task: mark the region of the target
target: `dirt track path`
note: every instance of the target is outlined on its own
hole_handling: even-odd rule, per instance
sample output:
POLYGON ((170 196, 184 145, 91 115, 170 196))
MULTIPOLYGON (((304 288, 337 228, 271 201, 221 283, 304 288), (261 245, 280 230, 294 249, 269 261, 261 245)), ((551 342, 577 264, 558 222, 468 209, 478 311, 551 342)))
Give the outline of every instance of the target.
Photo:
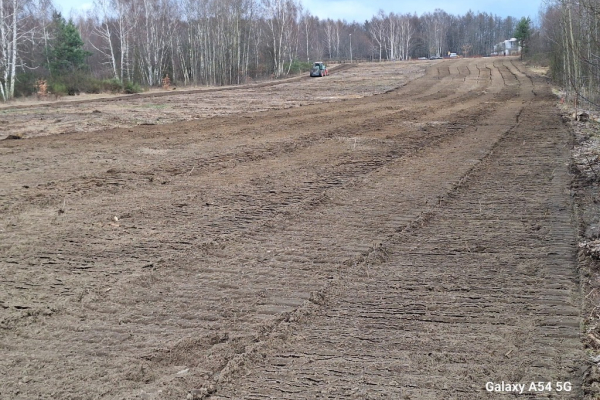
POLYGON ((396 90, 369 98, 161 126, 112 131, 91 137, 81 134, 2 143, 1 169, 7 172, 1 195, 0 258, 0 344, 7 355, 0 363, 0 398, 133 398, 182 399, 189 393, 200 399, 211 386, 213 399, 238 398, 486 398, 485 382, 571 381, 573 398, 580 398, 578 366, 583 357, 579 340, 578 287, 575 265, 575 235, 568 186, 568 133, 562 128, 547 87, 524 73, 520 64, 507 58, 440 62, 428 69, 426 75, 396 90))

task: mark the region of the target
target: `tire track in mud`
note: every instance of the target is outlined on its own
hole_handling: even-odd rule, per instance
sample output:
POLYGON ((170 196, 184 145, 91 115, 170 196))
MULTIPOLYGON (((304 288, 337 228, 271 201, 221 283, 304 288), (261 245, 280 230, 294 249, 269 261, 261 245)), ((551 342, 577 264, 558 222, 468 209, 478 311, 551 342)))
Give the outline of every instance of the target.
MULTIPOLYGON (((385 132, 372 139, 359 137, 361 147, 373 140, 389 147, 386 154, 372 154, 373 159, 366 163, 362 160, 355 160, 346 156, 331 168, 321 172, 320 176, 313 176, 303 185, 287 190, 289 197, 274 196, 273 202, 260 201, 264 193, 253 195, 244 194, 239 200, 246 204, 243 213, 233 209, 233 215, 227 215, 225 220, 216 222, 216 232, 209 228, 208 231, 216 235, 229 231, 232 223, 236 228, 236 232, 247 229, 257 229, 249 224, 257 221, 271 220, 276 213, 286 213, 288 209, 304 204, 310 205, 323 196, 324 191, 331 187, 350 182, 349 178, 364 176, 389 162, 416 151, 425 144, 430 145, 440 140, 448 140, 449 135, 460 133, 469 126, 476 124, 479 117, 474 117, 466 125, 461 123, 464 117, 441 125, 446 129, 440 133, 429 134, 425 142, 410 140, 407 147, 406 139, 411 137, 404 128, 402 133, 404 140, 400 147, 395 139, 399 133, 390 136, 382 127, 392 124, 398 117, 399 113, 395 112, 377 121, 367 120, 355 128, 352 126, 343 133, 339 132, 339 128, 320 130, 319 136, 299 137, 276 148, 259 149, 247 148, 243 154, 236 153, 207 159, 202 165, 196 161, 192 164, 188 162, 184 167, 173 165, 167 167, 158 166, 157 170, 166 170, 169 174, 162 183, 175 179, 179 174, 187 178, 194 172, 198 175, 217 172, 221 174, 229 169, 228 176, 237 174, 236 169, 231 169, 229 162, 234 160, 238 163, 250 162, 255 163, 279 157, 283 154, 312 151, 315 146, 328 147, 336 136, 352 137, 365 129, 385 132), (294 194, 299 192, 307 193, 301 197, 294 194), (248 207, 249 200, 254 206, 248 207), (334 179, 327 178, 333 174, 334 179)), ((62 193, 67 192, 74 194, 83 190, 85 196, 96 191, 103 192, 107 186, 113 188, 113 193, 126 190, 128 185, 140 180, 147 189, 152 189, 156 171, 146 171, 141 175, 131 174, 126 167, 123 171, 111 169, 106 177, 86 178, 83 185, 79 179, 60 190, 54 184, 47 190, 62 193)), ((15 201, 16 204, 31 204, 36 202, 35 198, 28 198, 24 201, 15 201)), ((420 127, 411 132, 418 136, 422 136, 424 128, 420 127)), ((237 197, 237 193, 225 193, 219 198, 237 197)), ((262 184, 255 178, 247 178, 253 185, 262 184)), ((439 130, 439 126, 434 126, 426 130, 439 130)), ((453 108, 449 107, 442 111, 447 114, 453 108)), ((134 185, 133 190, 139 190, 139 185, 134 185)), ((301 160, 296 163, 300 166, 305 162, 301 160)), ((120 214, 127 214, 132 218, 131 211, 120 214)), ((185 199, 176 204, 186 204, 185 199)), ((363 153, 363 157, 370 157, 368 153, 363 153)), ((472 107, 462 105, 460 109, 472 107)), ((46 197, 41 202, 49 202, 46 197)), ((211 204, 219 200, 211 199, 211 204)), ((355 136, 354 147, 358 141, 355 136)), ((269 182, 262 182, 263 187, 269 182)), ((287 126, 295 126, 295 122, 287 126)), ((273 183, 277 178, 271 178, 273 183)), ((61 200, 55 197, 54 201, 61 200)))
MULTIPOLYGON (((293 243, 293 238, 292 238, 295 234, 295 232, 300 232, 305 231, 310 228, 304 228, 292 230, 291 238, 286 238, 285 243, 293 243)), ((283 263, 288 262, 293 258, 293 253, 289 252, 282 257, 283 258, 276 260, 283 263)), ((325 254, 318 254, 316 258, 320 260, 326 259, 327 255, 325 254)), ((355 224, 357 227, 365 223, 362 221, 355 224)), ((363 247, 363 251, 368 251, 368 245, 363 247)), ((392 222, 397 225, 400 221, 396 220, 392 222)), ((267 242, 270 240, 266 237, 263 241, 267 242)), ((371 198, 371 195, 368 195, 367 198, 371 198)), ((352 248, 352 245, 348 245, 349 248, 352 248)), ((335 263, 335 259, 330 262, 335 263)), ((434 158, 439 158, 437 157, 431 157, 434 158)), ((307 261, 311 260, 304 260, 307 261)), ((349 250, 345 249, 347 251, 349 250)))
MULTIPOLYGON (((415 198, 409 199, 413 202, 412 206, 416 209, 414 214, 411 217, 403 216, 399 218, 393 218, 389 220, 390 226, 383 230, 388 234, 397 230, 405 230, 399 227, 409 227, 425 218, 423 212, 417 213, 419 207, 415 207, 415 198)), ((355 245, 360 251, 360 253, 356 255, 354 260, 346 260, 341 264, 348 265, 352 265, 361 264, 370 258, 371 254, 376 254, 374 258, 381 257, 377 254, 383 251, 383 255, 387 252, 381 246, 382 243, 375 241, 372 246, 365 246, 361 248, 359 244, 355 245)), ((428 182, 433 185, 435 185, 435 177, 431 176, 419 176, 421 177, 414 176, 413 180, 422 180, 428 182)), ((369 219, 369 215, 363 216, 360 222, 355 224, 349 223, 352 227, 353 224, 357 228, 365 229, 365 225, 369 219)), ((435 196, 431 196, 430 200, 435 197, 436 202, 431 202, 431 204, 435 204, 439 201, 440 203, 444 197, 447 196, 448 192, 442 191, 435 196)), ((502 124, 501 121, 505 119, 505 114, 506 115, 516 111, 504 110, 502 117, 496 118, 496 122, 501 128, 502 124)), ((319 293, 311 295, 317 299, 325 297, 325 293, 319 293)), ((427 203, 427 199, 420 206, 421 211, 428 208, 427 203)), ((427 159, 439 159, 440 155, 429 155, 427 159)), ((459 147, 472 147, 474 143, 469 144, 461 143, 459 147)), ((411 188, 410 192, 418 192, 423 190, 423 188, 411 188)), ((394 185, 383 185, 388 188, 393 192, 395 192, 394 185)), ((374 216, 372 221, 377 221, 377 223, 381 223, 380 219, 374 216)), ((396 170, 406 171, 406 168, 401 168, 396 166, 396 170)), ((326 254, 321 254, 318 258, 326 258, 326 254)), ((453 179, 459 181, 463 180, 457 176, 453 179)), ((228 368, 227 372, 232 369, 235 370, 237 367, 228 368)), ((446 152, 448 149, 444 149, 440 152, 446 152)), ((388 206, 389 207, 381 207, 384 209, 392 208, 388 206)), ((288 322, 287 320, 283 319, 282 322, 288 322)), ((330 263, 336 263, 333 259, 330 263)), ((298 232, 305 230, 303 229, 299 229, 298 232)), ((283 258, 282 262, 288 261, 283 258)), ((349 210, 346 214, 352 213, 349 210)), ((290 238, 288 238, 289 241, 294 241, 290 238)), ((367 197, 368 199, 371 195, 370 193, 367 197)), ((349 244, 348 248, 353 248, 349 244)), ((223 379, 220 375, 218 379, 223 379)), ((342 271, 346 272, 345 267, 342 271)), ((387 171, 385 172, 388 174, 391 172, 387 171)), ((430 143, 431 146, 434 143, 430 143)), ((304 228, 307 230, 310 228, 304 228)), ((339 279, 343 280, 345 279, 341 278, 339 279)))
MULTIPOLYGON (((244 150, 223 154, 223 149, 216 149, 217 156, 208 157, 182 166, 177 166, 170 160, 167 165, 161 164, 144 172, 145 180, 148 175, 155 174, 159 171, 167 171, 173 176, 189 172, 193 167, 197 173, 208 166, 218 170, 233 160, 250 161, 259 158, 275 157, 282 152, 286 152, 339 135, 356 135, 367 129, 377 128, 373 125, 384 125, 387 121, 401 118, 410 122, 426 116, 433 111, 438 114, 457 115, 465 108, 460 103, 475 96, 469 87, 460 91, 452 90, 446 94, 455 93, 453 97, 456 106, 439 108, 435 102, 430 106, 420 109, 418 113, 402 106, 405 101, 414 101, 413 96, 408 97, 402 93, 390 93, 389 97, 375 96, 371 102, 349 101, 347 107, 350 111, 345 111, 349 116, 341 121, 332 123, 333 117, 339 113, 341 107, 324 108, 317 106, 309 108, 310 113, 298 110, 278 112, 273 119, 282 122, 270 124, 260 117, 251 117, 240 127, 236 128, 239 135, 262 135, 263 140, 255 144, 249 141, 240 146, 244 150), (263 133, 283 129, 293 129, 300 124, 304 124, 312 120, 315 126, 321 125, 325 128, 279 142, 273 141, 271 136, 263 133), (269 142, 269 148, 264 146, 265 141, 269 142)), ((207 138, 212 146, 218 145, 224 132, 231 129, 233 123, 228 123, 226 118, 220 121, 212 121, 203 123, 193 122, 183 124, 183 135, 168 135, 183 137, 193 131, 210 131, 215 133, 213 137, 207 138)), ((155 132, 150 138, 159 138, 169 131, 166 126, 164 129, 148 129, 155 132)), ((91 138, 103 143, 114 138, 91 138)), ((429 96, 441 96, 439 88, 429 96)), ((432 115, 432 118, 445 118, 445 115, 432 115)), ((123 135, 122 131, 118 130, 115 136, 123 135)), ((128 168, 124 168, 115 172, 126 172, 128 168)), ((446 121, 452 126, 456 121, 446 121)), ((69 184, 77 186, 77 181, 69 184)), ((446 101, 443 97, 439 102, 446 101)), ((237 121, 233 125, 240 125, 237 121)), ((56 140, 50 137, 49 141, 56 140)), ((108 175, 115 174, 110 171, 108 175)))
MULTIPOLYGON (((107 184, 117 190, 126 190, 132 183, 137 191, 140 184, 150 185, 155 179, 166 182, 179 175, 187 174, 191 171, 197 174, 214 172, 231 167, 231 163, 241 163, 273 158, 283 153, 297 151, 339 137, 359 137, 364 130, 380 129, 392 121, 403 119, 410 123, 433 112, 431 119, 445 119, 451 115, 451 120, 442 122, 449 130, 460 129, 461 121, 454 118, 465 106, 444 107, 441 112, 445 115, 440 115, 440 109, 434 105, 424 110, 422 108, 417 115, 409 109, 392 105, 403 96, 396 93, 384 99, 375 99, 376 104, 387 104, 372 111, 373 103, 362 107, 360 102, 348 104, 346 113, 352 115, 332 125, 332 116, 339 112, 339 107, 325 112, 292 113, 288 112, 278 113, 287 123, 272 125, 262 122, 262 118, 251 118, 252 121, 237 129, 239 133, 245 135, 259 135, 261 131, 276 132, 280 129, 292 129, 312 119, 316 127, 321 123, 324 128, 280 141, 273 141, 269 135, 262 135, 262 140, 258 143, 247 139, 231 152, 223 151, 218 144, 222 136, 221 130, 230 129, 231 124, 225 123, 221 128, 217 128, 215 138, 210 138, 211 142, 198 149, 198 153, 205 153, 207 148, 217 147, 213 155, 209 154, 201 159, 186 162, 181 166, 169 159, 168 163, 161 163, 146 171, 130 173, 131 169, 136 170, 139 166, 134 163, 123 168, 112 168, 99 175, 78 177, 61 182, 53 180, 48 188, 48 192, 71 193, 96 191, 102 192, 107 184)), ((188 123, 183 130, 185 135, 192 130, 215 130, 207 124, 188 123)), ((48 202, 47 198, 36 198, 28 197, 24 199, 14 199, 11 203, 22 205, 31 204, 37 201, 48 202)), ((458 105, 472 94, 455 98, 458 105)), ((414 127, 417 134, 423 129, 423 125, 414 127)), ((168 130, 158 130, 156 136, 163 134, 168 130)), ((398 154, 397 149, 390 152, 398 154)), ((16 162, 14 168, 20 168, 16 162)), ((61 199, 53 198, 55 202, 61 199)), ((104 141, 108 139, 98 139, 104 141)))
MULTIPOLYGON (((531 382, 571 382, 574 392, 559 394, 564 398, 580 398, 582 348, 579 336, 578 288, 575 261, 575 228, 571 220, 570 201, 566 191, 570 179, 566 165, 569 157, 565 144, 570 142, 569 133, 561 127, 551 101, 524 106, 522 120, 505 132, 481 163, 476 165, 433 211, 414 220, 409 227, 369 250, 343 270, 338 277, 301 309, 283 318, 261 344, 253 346, 245 358, 238 355, 218 378, 214 399, 275 397, 285 399, 314 398, 488 398, 484 384, 488 382, 531 382), (545 122, 539 125, 540 114, 545 122)), ((554 397, 554 393, 530 393, 538 398, 554 397)), ((531 98, 525 90, 522 95, 531 98)))
MULTIPOLYGON (((362 169, 362 173, 367 173, 372 170, 381 167, 382 162, 375 161, 368 164, 365 170, 364 166, 362 169)), ((333 182, 325 182, 326 186, 321 186, 317 188, 317 195, 313 198, 318 199, 323 195, 318 193, 323 191, 321 190, 325 188, 333 182)), ((105 182, 104 181, 102 185, 98 185, 103 181, 93 180, 90 183, 93 185, 99 186, 110 185, 112 182, 105 182)), ((344 180, 343 174, 342 176, 338 177, 336 183, 341 184, 344 180)), ((116 177, 111 179, 115 182, 115 186, 120 186, 118 182, 120 178, 116 177)), ((356 170, 350 169, 348 175, 352 176, 356 174, 356 170)), ((302 188, 302 190, 309 189, 309 192, 314 192, 316 188, 312 187, 307 188, 302 188)), ((262 205, 259 204, 256 208, 265 209, 264 204, 262 205)), ((210 160, 210 164, 218 164, 218 162, 214 160, 210 160)), ((251 216, 250 218, 244 218, 245 223, 252 220, 251 216)), ((263 212, 262 217, 270 218, 272 216, 267 214, 266 217, 263 212)), ((361 165, 360 161, 353 163, 359 166, 361 165)), ((314 202, 314 200, 309 200, 308 203, 314 202)), ((251 150, 248 154, 254 154, 251 150)), ((114 172, 109 173, 114 176, 115 172, 114 172)), ((275 155, 280 154, 274 151, 275 155)), ((255 153, 252 157, 256 158, 255 153)), ((237 229, 241 228, 238 224, 237 229)))
MULTIPOLYGON (((322 111, 315 107, 299 111, 263 113, 263 121, 237 117, 212 128, 207 124, 180 124, 182 132, 154 144, 169 151, 171 169, 150 185, 132 185, 127 176, 156 171, 161 164, 125 166, 110 173, 114 182, 125 181, 122 188, 108 190, 92 178, 90 190, 60 216, 48 217, 54 226, 54 239, 45 239, 31 233, 32 247, 23 236, 17 237, 24 254, 13 250, 9 262, 20 270, 6 269, 4 285, 20 303, 7 303, 15 320, 7 321, 8 332, 2 340, 20 351, 10 352, 4 362, 8 373, 23 360, 22 352, 33 345, 25 338, 44 320, 44 330, 62 333, 44 346, 35 346, 43 363, 56 364, 51 360, 55 352, 71 352, 70 362, 51 371, 32 370, 41 378, 23 393, 44 393, 42 385, 54 382, 56 396, 65 398, 82 392, 78 382, 96 382, 85 389, 90 396, 134 398, 142 390, 147 398, 181 398, 190 390, 215 381, 221 394, 228 390, 227 381, 237 376, 235 370, 256 354, 280 343, 278 337, 292 318, 310 318, 313 304, 329 309, 331 293, 344 295, 351 282, 343 277, 348 272, 360 282, 381 277, 376 265, 385 265, 393 253, 389 243, 398 230, 407 232, 423 223, 432 210, 445 209, 448 195, 513 126, 526 101, 531 101, 530 80, 505 88, 497 68, 491 72, 490 94, 471 95, 467 90, 433 104, 438 108, 419 114, 421 109, 431 107, 426 98, 409 100, 404 112, 379 107, 402 98, 417 86, 417 81, 391 93, 337 105, 322 111), (263 124, 268 128, 255 134, 266 145, 271 145, 268 151, 243 141, 242 130, 263 124), (227 146, 217 147, 200 167, 196 154, 220 142, 238 142, 231 151, 227 146), (290 143, 289 137, 301 137, 306 145, 278 147, 280 143, 290 143), (50 283, 51 289, 45 292, 25 288, 32 285, 50 283), (448 120, 445 124, 423 122, 423 117, 448 120), (322 129, 325 120, 336 117, 332 128, 322 129), (173 378, 184 366, 189 370, 183 377, 173 378), (203 148, 200 142, 213 135, 217 136, 203 148), (492 103, 478 108, 473 105, 481 100, 492 103), (113 213, 120 218, 109 223, 113 213), (238 156, 240 163, 229 165, 238 156)), ((38 217, 36 229, 45 230, 43 210, 26 211, 38 217)), ((126 139, 126 152, 140 144, 140 136, 126 139)), ((147 129, 150 142, 158 137, 159 128, 147 129)), ((20 224, 28 223, 23 212, 20 224)))

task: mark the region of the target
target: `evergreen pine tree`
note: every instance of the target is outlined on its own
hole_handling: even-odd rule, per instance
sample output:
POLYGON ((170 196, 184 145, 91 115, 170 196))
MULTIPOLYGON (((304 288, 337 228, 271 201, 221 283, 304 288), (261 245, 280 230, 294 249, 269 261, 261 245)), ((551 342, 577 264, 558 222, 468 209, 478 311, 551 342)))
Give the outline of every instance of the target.
POLYGON ((531 35, 531 20, 528 16, 527 18, 523 17, 518 23, 515 31, 514 36, 518 41, 521 48, 521 59, 523 58, 523 54, 527 49, 527 42, 531 35))
POLYGON ((47 49, 48 53, 49 70, 53 76, 67 75, 73 72, 85 70, 87 66, 86 61, 87 57, 92 54, 84 49, 84 43, 77 29, 72 20, 66 21, 58 11, 53 14, 53 38, 50 43, 49 49, 47 49))

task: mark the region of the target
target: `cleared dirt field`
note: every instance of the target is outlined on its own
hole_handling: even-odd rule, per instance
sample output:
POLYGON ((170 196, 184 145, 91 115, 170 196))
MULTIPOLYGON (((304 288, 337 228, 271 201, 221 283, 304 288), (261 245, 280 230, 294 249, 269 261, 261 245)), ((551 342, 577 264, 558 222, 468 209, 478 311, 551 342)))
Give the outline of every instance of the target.
POLYGON ((569 187, 570 134, 563 126, 549 87, 513 58, 498 58, 346 67, 324 79, 301 79, 260 87, 147 98, 43 107, 55 119, 62 112, 70 122, 57 130, 30 118, 40 112, 27 107, 2 109, 6 136, 15 131, 32 139, 0 141, 0 399, 340 399, 449 399, 506 398, 512 395, 487 393, 486 382, 525 383, 525 393, 536 398, 581 398, 584 354, 580 336, 580 296, 576 255, 577 230, 569 187), (172 124, 137 126, 131 110, 147 101, 160 106, 172 124), (530 382, 551 382, 553 391, 531 392, 530 382), (557 382, 569 382, 573 390, 557 393, 557 382))
POLYGON ((430 62, 420 62, 393 67, 383 64, 365 64, 354 70, 350 64, 332 66, 332 76, 324 82, 310 78, 306 75, 275 81, 261 82, 242 86, 212 87, 168 91, 157 89, 141 94, 118 96, 86 95, 61 98, 57 100, 43 101, 28 99, 6 104, 0 103, 0 140, 12 134, 27 138, 47 135, 99 131, 114 128, 127 128, 140 125, 159 125, 235 114, 260 112, 265 110, 284 109, 313 104, 323 104, 344 99, 365 97, 395 89, 409 80, 422 76, 430 62))

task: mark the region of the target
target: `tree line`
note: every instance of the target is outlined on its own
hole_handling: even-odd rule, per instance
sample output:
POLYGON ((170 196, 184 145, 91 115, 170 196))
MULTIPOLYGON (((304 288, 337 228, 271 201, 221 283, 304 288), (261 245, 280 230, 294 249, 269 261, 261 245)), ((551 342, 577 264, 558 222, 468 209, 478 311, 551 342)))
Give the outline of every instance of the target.
POLYGON ((470 12, 460 16, 449 14, 440 9, 421 15, 380 12, 361 23, 317 18, 297 0, 95 0, 93 9, 67 20, 55 8, 51 0, 0 0, 0 96, 6 101, 16 96, 31 94, 40 78, 50 83, 54 91, 90 91, 160 85, 165 76, 178 85, 229 85, 267 76, 278 77, 298 72, 316 60, 362 59, 367 60, 404 60, 421 57, 443 56, 450 52, 471 56, 489 55, 498 43, 513 36, 518 22, 515 18, 470 12))
POLYGON ((567 97, 578 105, 600 109, 600 0, 551 0, 541 14, 541 22, 539 30, 532 37, 531 58, 541 58, 547 60, 553 80, 566 89, 567 97))

